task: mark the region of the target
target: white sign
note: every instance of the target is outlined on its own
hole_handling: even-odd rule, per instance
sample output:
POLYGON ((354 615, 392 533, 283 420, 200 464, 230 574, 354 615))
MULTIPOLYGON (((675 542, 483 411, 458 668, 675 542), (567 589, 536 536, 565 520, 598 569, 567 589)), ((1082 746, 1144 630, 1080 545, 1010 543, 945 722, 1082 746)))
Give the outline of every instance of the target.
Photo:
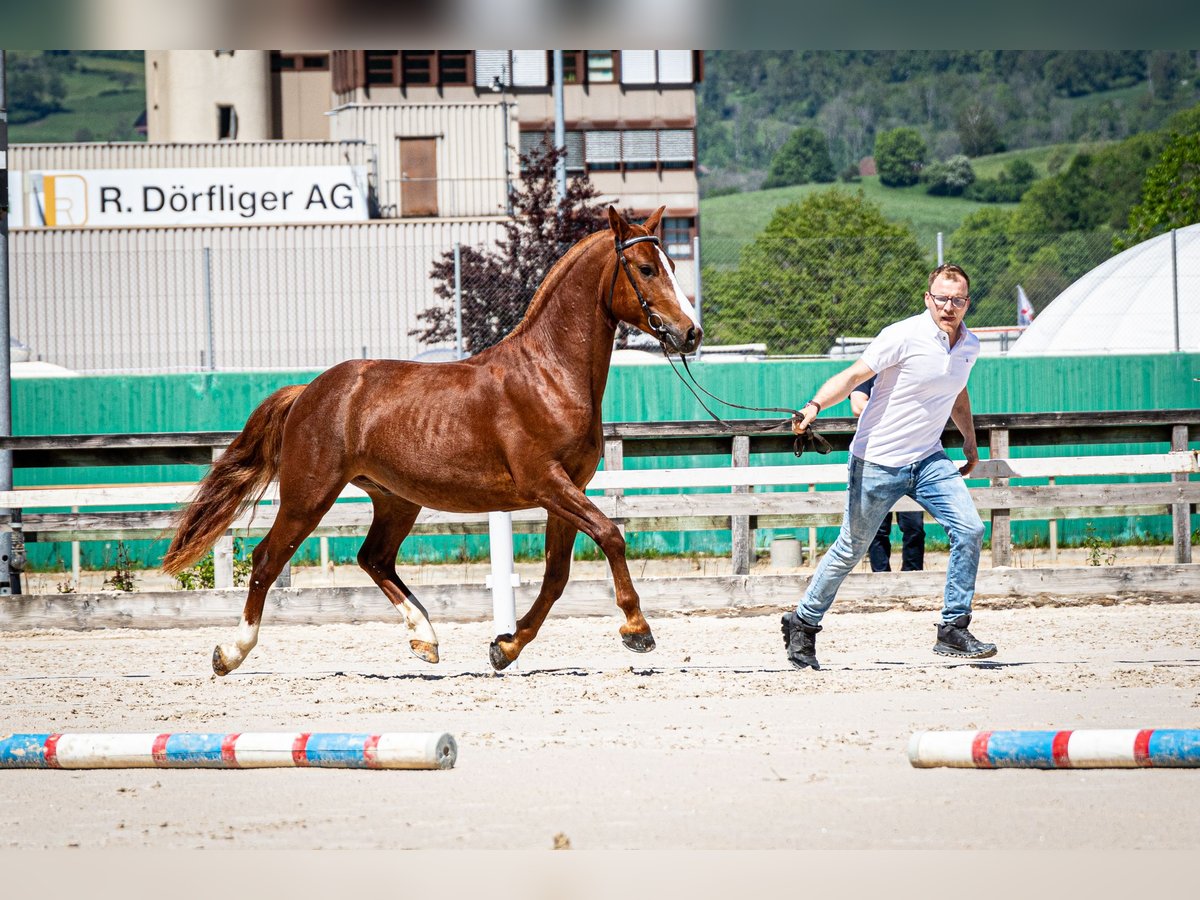
POLYGON ((366 167, 356 166, 325 166, 319 167, 136 169, 64 171, 10 172, 10 196, 13 201, 12 227, 39 228, 82 228, 165 225, 314 223, 368 220, 366 167))

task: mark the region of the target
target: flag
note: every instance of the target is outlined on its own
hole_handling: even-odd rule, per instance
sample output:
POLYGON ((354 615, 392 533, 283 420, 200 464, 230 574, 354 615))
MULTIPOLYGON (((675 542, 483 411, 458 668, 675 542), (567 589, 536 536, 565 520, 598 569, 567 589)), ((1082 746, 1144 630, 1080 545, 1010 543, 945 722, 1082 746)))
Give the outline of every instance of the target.
POLYGON ((1017 288, 1017 326, 1028 326, 1033 322, 1034 316, 1034 309, 1029 299, 1022 288, 1018 283, 1017 288))

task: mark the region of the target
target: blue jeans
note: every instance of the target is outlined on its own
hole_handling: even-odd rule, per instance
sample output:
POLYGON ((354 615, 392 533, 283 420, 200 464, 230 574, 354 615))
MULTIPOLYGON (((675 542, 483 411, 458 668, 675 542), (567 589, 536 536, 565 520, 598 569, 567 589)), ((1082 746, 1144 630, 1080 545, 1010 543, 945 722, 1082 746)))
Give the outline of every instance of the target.
POLYGON ((911 497, 934 517, 946 530, 951 545, 941 621, 948 623, 971 611, 984 527, 956 465, 943 452, 939 451, 915 463, 900 467, 881 466, 850 456, 846 509, 840 533, 820 562, 796 613, 809 624, 817 625, 833 603, 840 584, 865 554, 885 515, 901 496, 911 497))

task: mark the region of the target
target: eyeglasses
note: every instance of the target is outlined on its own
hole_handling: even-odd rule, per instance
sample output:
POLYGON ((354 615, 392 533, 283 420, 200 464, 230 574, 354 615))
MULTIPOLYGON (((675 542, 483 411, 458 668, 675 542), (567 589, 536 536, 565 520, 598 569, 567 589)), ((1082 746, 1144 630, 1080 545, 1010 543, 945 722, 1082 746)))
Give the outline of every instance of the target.
POLYGON ((971 298, 968 297, 953 297, 928 294, 928 295, 936 305, 940 307, 945 306, 947 302, 951 303, 952 307, 956 309, 961 309, 965 307, 971 298))
POLYGON ((793 449, 795 456, 799 457, 806 451, 811 450, 823 455, 831 452, 833 448, 829 442, 810 425, 806 430, 795 437, 793 449))

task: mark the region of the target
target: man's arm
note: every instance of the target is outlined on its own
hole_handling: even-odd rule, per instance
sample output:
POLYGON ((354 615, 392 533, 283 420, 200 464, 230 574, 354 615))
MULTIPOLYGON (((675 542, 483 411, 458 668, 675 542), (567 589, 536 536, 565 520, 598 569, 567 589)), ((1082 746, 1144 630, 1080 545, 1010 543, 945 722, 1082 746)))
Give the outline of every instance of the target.
POLYGON ((966 458, 965 462, 959 469, 960 475, 966 477, 975 467, 979 460, 978 450, 969 395, 965 386, 956 399, 951 412, 951 419, 964 438, 963 450, 966 458))
POLYGON ((792 429, 795 434, 803 433, 819 412, 828 408, 847 398, 853 389, 864 382, 876 373, 860 359, 846 369, 827 380, 813 396, 812 401, 801 409, 799 418, 793 417, 792 429))
POLYGON ((865 408, 870 396, 857 389, 851 391, 849 396, 852 414, 856 417, 860 416, 865 408))

